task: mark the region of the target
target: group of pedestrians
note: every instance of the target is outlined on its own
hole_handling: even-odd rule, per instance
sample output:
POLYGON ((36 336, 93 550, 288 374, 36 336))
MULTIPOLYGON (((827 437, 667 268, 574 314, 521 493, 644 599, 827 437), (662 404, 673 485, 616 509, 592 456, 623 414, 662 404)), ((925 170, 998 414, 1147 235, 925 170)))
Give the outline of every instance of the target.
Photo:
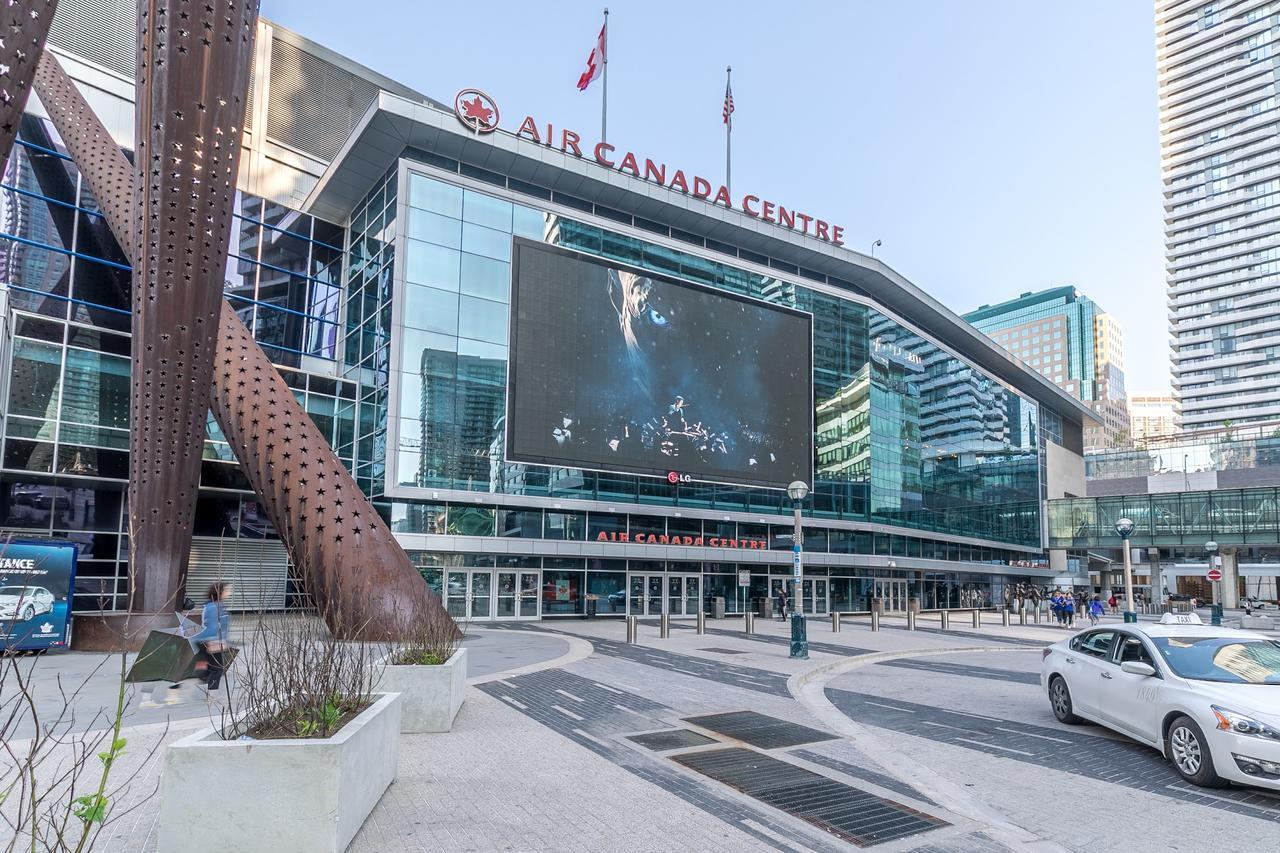
POLYGON ((1096 626, 1104 611, 1103 605, 1098 595, 1091 596, 1086 593, 1055 590, 1049 599, 1050 610, 1059 626, 1073 629, 1077 618, 1087 616, 1092 626, 1096 626))

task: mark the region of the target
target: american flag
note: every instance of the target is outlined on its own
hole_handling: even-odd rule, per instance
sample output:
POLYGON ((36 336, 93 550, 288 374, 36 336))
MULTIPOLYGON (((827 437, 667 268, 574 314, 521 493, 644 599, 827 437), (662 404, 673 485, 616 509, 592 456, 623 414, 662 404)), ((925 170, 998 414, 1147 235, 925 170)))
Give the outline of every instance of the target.
POLYGON ((734 111, 734 103, 730 83, 727 82, 722 114, 723 116, 723 122, 727 125, 731 125, 731 116, 734 111))

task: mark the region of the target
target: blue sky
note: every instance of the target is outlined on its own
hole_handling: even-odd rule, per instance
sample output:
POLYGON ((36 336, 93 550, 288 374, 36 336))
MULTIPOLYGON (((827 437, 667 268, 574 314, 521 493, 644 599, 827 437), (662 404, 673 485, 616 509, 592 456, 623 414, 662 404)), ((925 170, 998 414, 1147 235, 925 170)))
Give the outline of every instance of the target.
MULTIPOLYGON (((610 3, 609 142, 719 180, 724 176, 724 130, 721 117, 725 65, 734 66, 733 192, 753 192, 846 226, 846 244, 865 252, 879 238, 878 256, 958 312, 1051 286, 1073 284, 1119 318, 1125 330, 1129 391, 1168 391, 1168 363, 1152 6, 1139 0, 1036 3, 1019 0, 787 3, 615 0, 610 3)), ((505 126, 528 113, 596 139, 599 131, 599 81, 584 95, 574 87, 602 21, 600 1, 430 3, 389 0, 365 5, 327 0, 263 0, 263 15, 437 99, 449 102, 458 89, 473 86, 489 92, 503 108, 505 126)))

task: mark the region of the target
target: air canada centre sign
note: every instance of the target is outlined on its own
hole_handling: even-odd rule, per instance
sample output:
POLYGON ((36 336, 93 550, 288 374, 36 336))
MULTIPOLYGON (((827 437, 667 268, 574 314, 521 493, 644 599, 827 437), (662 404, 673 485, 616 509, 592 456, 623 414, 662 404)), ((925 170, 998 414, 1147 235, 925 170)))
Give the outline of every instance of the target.
MULTIPOLYGON (((537 121, 532 115, 526 115, 515 132, 516 136, 582 160, 591 160, 602 166, 664 187, 818 239, 836 246, 844 246, 844 228, 812 215, 753 194, 733 196, 725 185, 713 183, 704 177, 628 151, 622 151, 606 141, 591 142, 572 130, 537 121)), ((498 129, 498 111, 496 102, 478 90, 466 89, 455 98, 455 113, 462 124, 477 135, 498 129)))

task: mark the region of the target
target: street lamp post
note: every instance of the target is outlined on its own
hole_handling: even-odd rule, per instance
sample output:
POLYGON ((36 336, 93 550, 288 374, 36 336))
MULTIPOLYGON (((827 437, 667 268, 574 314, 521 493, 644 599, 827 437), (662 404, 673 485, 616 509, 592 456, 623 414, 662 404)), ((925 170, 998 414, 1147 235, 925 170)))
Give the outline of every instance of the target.
MULTIPOLYGON (((1211 607, 1211 624, 1216 626, 1221 625, 1222 615, 1222 610, 1220 592, 1220 581, 1211 580, 1213 595, 1213 599, 1211 607)), ((1208 554, 1211 569, 1220 567, 1221 558, 1218 554, 1219 546, 1216 541, 1211 540, 1205 543, 1205 549, 1208 554)))
POLYGON ((1115 528, 1122 541, 1124 568, 1125 594, 1126 598, 1123 619, 1124 623, 1134 623, 1138 621, 1137 614, 1134 608, 1134 598, 1132 578, 1132 569, 1129 539, 1134 529, 1134 522, 1129 517, 1122 517, 1115 523, 1115 528))
POLYGON ((794 481, 787 488, 788 496, 793 500, 794 522, 793 547, 793 568, 791 604, 792 608, 791 624, 790 658, 808 659, 806 627, 800 605, 802 570, 802 546, 803 542, 802 521, 802 503, 809 493, 809 486, 801 481, 794 481))

